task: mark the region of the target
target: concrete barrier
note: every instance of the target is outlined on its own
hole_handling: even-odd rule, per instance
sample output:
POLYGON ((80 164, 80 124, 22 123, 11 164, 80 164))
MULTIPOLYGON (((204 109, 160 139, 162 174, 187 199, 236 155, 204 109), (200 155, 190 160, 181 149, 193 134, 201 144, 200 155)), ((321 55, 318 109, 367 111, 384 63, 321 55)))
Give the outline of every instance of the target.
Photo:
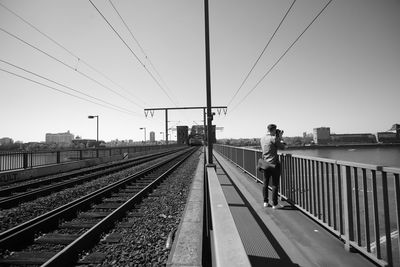
POLYGON ((184 213, 179 226, 175 235, 175 239, 172 246, 167 263, 167 266, 172 266, 176 267, 189 266, 195 267, 198 266, 202 266, 203 226, 204 190, 204 164, 203 155, 201 155, 200 159, 187 201, 184 213))

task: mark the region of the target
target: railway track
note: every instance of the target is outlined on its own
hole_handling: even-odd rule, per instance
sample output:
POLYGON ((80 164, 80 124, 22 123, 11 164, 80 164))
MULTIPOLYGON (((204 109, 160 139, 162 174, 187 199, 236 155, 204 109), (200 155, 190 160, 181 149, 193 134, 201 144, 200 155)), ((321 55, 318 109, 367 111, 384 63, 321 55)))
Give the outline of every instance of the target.
POLYGON ((76 263, 84 251, 86 251, 92 247, 119 221, 125 216, 128 211, 133 209, 145 198, 172 172, 197 149, 188 149, 177 153, 169 158, 157 164, 99 190, 18 226, 0 234, 0 250, 20 250, 11 254, 3 253, 4 257, 0 261, 0 265, 17 265, 70 266, 76 263))
POLYGON ((175 152, 176 150, 169 151, 136 157, 132 159, 111 164, 106 164, 82 170, 73 171, 53 177, 42 179, 32 182, 0 189, 0 209, 5 209, 13 207, 21 203, 62 190, 100 177, 106 175, 117 172, 170 154, 175 152))

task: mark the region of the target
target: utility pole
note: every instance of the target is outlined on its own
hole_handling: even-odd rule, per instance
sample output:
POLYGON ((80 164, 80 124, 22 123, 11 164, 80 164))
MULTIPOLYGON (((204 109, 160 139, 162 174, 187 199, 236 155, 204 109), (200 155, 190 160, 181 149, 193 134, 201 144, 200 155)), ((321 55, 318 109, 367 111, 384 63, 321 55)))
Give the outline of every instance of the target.
POLYGON ((204 0, 205 23, 205 44, 206 66, 206 85, 207 107, 207 137, 208 143, 207 141, 208 147, 208 165, 213 165, 213 153, 212 155, 213 146, 211 138, 212 136, 212 125, 213 115, 211 109, 211 86, 210 63, 210 58, 209 35, 209 19, 208 4, 208 0, 204 0))

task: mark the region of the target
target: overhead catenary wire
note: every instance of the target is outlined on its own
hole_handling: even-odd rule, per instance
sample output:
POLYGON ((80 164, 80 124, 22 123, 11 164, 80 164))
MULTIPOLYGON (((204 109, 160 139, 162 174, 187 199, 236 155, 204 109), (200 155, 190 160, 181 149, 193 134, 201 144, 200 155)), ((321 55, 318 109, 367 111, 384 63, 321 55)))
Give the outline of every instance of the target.
POLYGON ((116 91, 105 85, 95 79, 80 71, 75 67, 72 66, 53 56, 41 49, 33 45, 12 33, 0 27, 0 30, 12 37, 27 45, 40 52, 63 65, 68 68, 78 73, 88 79, 119 96, 124 99, 136 105, 138 105, 132 101, 116 91))
POLYGON ((11 71, 1 68, 0 67, 0 71, 2 71, 9 74, 29 81, 43 86, 61 93, 80 99, 106 108, 125 113, 132 115, 132 114, 125 111, 110 107, 93 101, 64 91, 56 88, 52 86, 48 85, 45 84, 34 80, 11 71))
POLYGON ((23 71, 40 78, 56 84, 67 89, 75 92, 98 101, 111 106, 115 108, 113 109, 118 109, 125 112, 134 114, 138 114, 139 113, 120 107, 108 102, 101 99, 82 92, 69 86, 63 85, 65 84, 60 83, 36 73, 26 69, 26 68, 21 67, 0 58, 0 62, 2 62, 8 65, 23 71))
POLYGON ((113 31, 128 49, 135 58, 142 66, 151 77, 153 80, 169 99, 175 106, 177 106, 171 97, 168 93, 163 87, 160 83, 155 77, 149 70, 146 66, 140 59, 136 54, 130 47, 122 37, 115 29, 107 19, 97 7, 91 0, 88 0, 91 4, 105 21, 113 31))
MULTIPOLYGON (((37 27, 12 10, 3 4, 1 2, 0 5, 1 6, 8 11, 18 18, 45 37, 46 38, 65 51, 72 56, 76 58, 78 62, 81 62, 88 67, 106 79, 111 82, 122 90, 126 92, 136 98, 140 99, 139 97, 133 94, 129 91, 125 89, 110 78, 106 75, 94 67, 86 61, 61 44, 53 38, 51 37, 47 34, 42 31, 37 27)), ((130 101, 136 105, 142 108, 144 108, 144 106, 139 104, 135 101, 129 100, 130 101)), ((76 66, 74 69, 77 70, 76 66)), ((145 103, 142 99, 141 101, 145 103)))
POLYGON ((328 6, 333 0, 329 0, 321 10, 308 25, 302 32, 292 43, 279 58, 268 70, 261 78, 256 84, 231 110, 231 112, 235 110, 240 104, 244 102, 244 101, 259 85, 265 78, 275 67, 289 51, 297 42, 310 27, 325 10, 328 6))
MULTIPOLYGON (((119 17, 127 30, 128 30, 132 38, 136 43, 140 49, 143 54, 145 58, 149 63, 152 68, 158 76, 161 81, 165 86, 167 90, 171 93, 172 93, 173 98, 176 99, 176 98, 173 94, 164 80, 148 56, 143 47, 140 43, 138 39, 137 39, 128 25, 116 7, 113 3, 112 0, 108 0, 112 7, 119 17)), ((179 104, 174 101, 175 102, 173 102, 175 106, 179 106, 179 104)), ((183 113, 182 114, 185 116, 183 113)))
MULTIPOLYGON (((126 28, 129 32, 131 36, 138 46, 143 54, 145 58, 149 63, 152 68, 158 76, 161 81, 169 91, 171 91, 168 87, 166 83, 153 63, 145 51, 143 47, 135 36, 130 28, 116 7, 113 3, 112 0, 109 0, 109 2, 123 23, 126 28)), ((177 104, 174 105, 178 106, 177 104)))
POLYGON ((286 12, 282 19, 277 27, 274 32, 269 39, 267 43, 260 54, 243 81, 233 96, 230 100, 228 104, 228 106, 229 106, 242 88, 245 83, 256 66, 266 50, 274 37, 283 23, 293 6, 297 0, 293 0, 292 4, 290 6, 286 12))

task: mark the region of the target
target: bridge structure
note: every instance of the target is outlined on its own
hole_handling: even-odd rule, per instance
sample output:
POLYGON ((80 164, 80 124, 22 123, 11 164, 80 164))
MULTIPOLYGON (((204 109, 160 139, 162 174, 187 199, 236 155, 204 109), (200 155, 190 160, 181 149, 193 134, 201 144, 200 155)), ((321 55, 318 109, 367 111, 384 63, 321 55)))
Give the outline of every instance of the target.
POLYGON ((400 169, 320 158, 287 154, 280 154, 282 169, 279 191, 279 208, 275 209, 263 207, 262 190, 262 174, 257 168, 257 161, 261 156, 261 151, 252 149, 214 144, 213 154, 215 166, 206 165, 208 152, 204 152, 204 160, 199 166, 186 207, 185 214, 181 220, 167 266, 400 266, 399 238, 398 233, 400 222, 400 190, 399 181, 400 169))
MULTIPOLYGON (((395 168, 313 157, 280 153, 280 158, 282 169, 279 191, 279 207, 275 209, 263 207, 262 190, 262 174, 257 168, 257 161, 261 156, 261 150, 214 144, 213 156, 215 164, 209 165, 207 147, 202 148, 204 153, 200 159, 185 207, 185 211, 175 235, 169 256, 167 266, 400 266, 400 239, 398 234, 400 223, 400 168, 395 168)), ((14 164, 0 159, 0 185, 37 175, 40 170, 43 175, 82 167, 95 165, 106 160, 121 160, 125 154, 155 150, 168 147, 164 145, 150 146, 103 148, 84 150, 59 151, 42 153, 17 153, 4 158, 13 159, 14 164), (22 174, 13 176, 13 172, 22 174)), ((172 148, 178 145, 167 145, 172 148)))
MULTIPOLYGON (((168 111, 173 110, 196 110, 200 109, 203 110, 203 114, 204 128, 206 129, 207 125, 206 122, 207 122, 206 118, 208 113, 206 112, 209 112, 211 117, 213 116, 212 111, 212 109, 216 109, 219 114, 220 114, 222 109, 225 115, 226 115, 227 110, 227 106, 189 106, 191 107, 186 106, 184 107, 164 107, 148 108, 144 109, 145 116, 147 117, 150 112, 151 117, 152 116, 153 116, 155 111, 164 111, 165 113, 165 128, 166 144, 168 144, 168 115, 168 111), (207 110, 209 109, 210 111, 207 110)), ((211 132, 211 128, 207 130, 211 132)))

